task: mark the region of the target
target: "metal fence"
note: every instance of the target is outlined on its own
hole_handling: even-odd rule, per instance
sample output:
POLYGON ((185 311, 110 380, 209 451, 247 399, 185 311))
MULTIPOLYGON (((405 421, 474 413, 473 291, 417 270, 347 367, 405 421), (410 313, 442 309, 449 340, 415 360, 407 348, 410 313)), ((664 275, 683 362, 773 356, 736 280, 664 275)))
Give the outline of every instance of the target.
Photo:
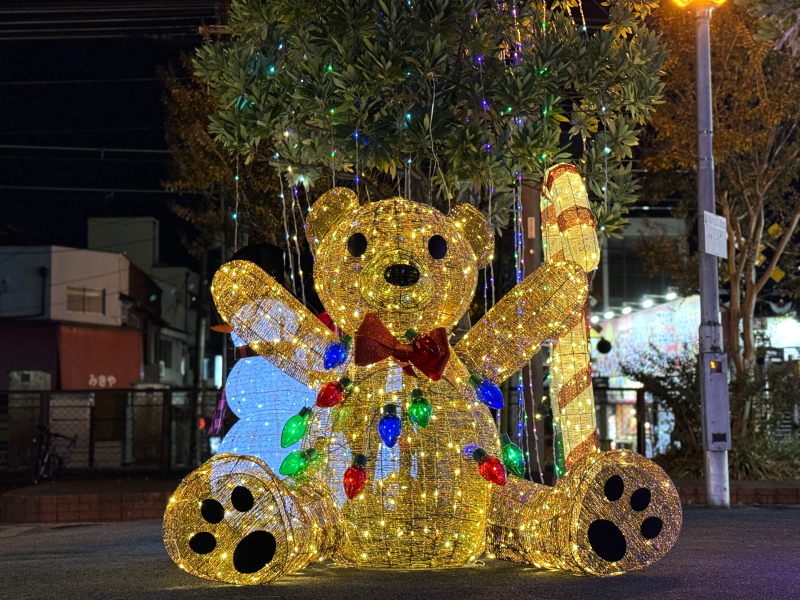
POLYGON ((53 435, 51 449, 63 463, 62 478, 79 477, 115 477, 136 472, 166 476, 175 471, 189 471, 212 455, 208 427, 220 394, 219 390, 169 389, 100 389, 73 391, 0 391, 0 483, 18 478, 36 458, 41 433, 37 426, 45 426, 53 435))

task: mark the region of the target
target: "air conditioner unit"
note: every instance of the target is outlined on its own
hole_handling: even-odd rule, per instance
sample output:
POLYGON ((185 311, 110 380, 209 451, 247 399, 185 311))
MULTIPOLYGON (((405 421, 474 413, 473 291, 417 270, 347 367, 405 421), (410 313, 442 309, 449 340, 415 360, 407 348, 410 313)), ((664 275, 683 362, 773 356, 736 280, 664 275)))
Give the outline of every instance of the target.
POLYGON ((158 365, 159 369, 158 373, 160 378, 165 377, 166 373, 166 369, 164 360, 159 360, 159 361, 158 365))
POLYGON ((45 390, 51 390, 51 374, 45 371, 31 370, 18 370, 9 372, 9 390, 15 391, 30 390, 38 391, 45 390))

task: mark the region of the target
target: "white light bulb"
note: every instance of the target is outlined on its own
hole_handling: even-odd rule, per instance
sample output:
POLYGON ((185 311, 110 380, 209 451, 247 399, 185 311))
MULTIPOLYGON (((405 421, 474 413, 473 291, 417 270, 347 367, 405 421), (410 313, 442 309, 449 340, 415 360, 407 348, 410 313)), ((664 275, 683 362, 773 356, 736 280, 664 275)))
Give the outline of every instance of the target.
POLYGON ((653 306, 653 300, 648 298, 649 299, 645 299, 642 303, 643 308, 649 308, 653 306))
POLYGON ((600 319, 597 315, 593 315, 590 319, 590 321, 592 324, 596 324, 598 323, 600 319))
POLYGON ((622 309, 622 313, 623 315, 627 315, 631 313, 632 312, 632 308, 628 306, 627 306, 622 309))
POLYGON ((675 300, 677 298, 677 294, 673 292, 671 292, 666 295, 666 299, 669 301, 675 300))
POLYGON ((606 319, 610 319, 614 317, 615 313, 612 311, 608 311, 604 313, 604 318, 606 319))

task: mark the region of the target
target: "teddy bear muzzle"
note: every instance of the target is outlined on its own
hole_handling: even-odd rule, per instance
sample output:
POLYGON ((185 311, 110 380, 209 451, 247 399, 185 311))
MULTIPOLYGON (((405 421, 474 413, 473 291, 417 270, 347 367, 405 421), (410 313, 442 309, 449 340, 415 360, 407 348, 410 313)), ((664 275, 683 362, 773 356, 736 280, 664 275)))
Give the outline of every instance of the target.
POLYGON ((427 266, 410 252, 398 249, 381 253, 370 260, 359 276, 359 288, 364 299, 372 308, 381 311, 413 312, 428 307, 434 296, 434 281, 427 266))

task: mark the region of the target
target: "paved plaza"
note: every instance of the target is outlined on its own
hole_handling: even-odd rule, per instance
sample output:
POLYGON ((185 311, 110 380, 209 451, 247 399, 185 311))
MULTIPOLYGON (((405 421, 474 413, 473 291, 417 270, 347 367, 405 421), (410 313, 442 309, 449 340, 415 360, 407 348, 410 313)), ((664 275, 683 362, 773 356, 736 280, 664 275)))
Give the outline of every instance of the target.
POLYGON ((66 525, 19 525, 0 527, 0 598, 17 600, 50 599, 138 599, 217 598, 221 599, 272 598, 291 600, 395 600, 510 600, 514 598, 537 600, 623 600, 645 598, 687 600, 800 600, 800 506, 777 508, 737 507, 728 511, 689 507, 684 510, 684 528, 676 546, 659 563, 644 570, 619 577, 601 579, 558 572, 549 572, 501 561, 487 561, 465 568, 425 571, 389 571, 340 568, 328 563, 314 566, 264 587, 235 587, 202 580, 183 573, 169 559, 161 542, 161 521, 66 525))

